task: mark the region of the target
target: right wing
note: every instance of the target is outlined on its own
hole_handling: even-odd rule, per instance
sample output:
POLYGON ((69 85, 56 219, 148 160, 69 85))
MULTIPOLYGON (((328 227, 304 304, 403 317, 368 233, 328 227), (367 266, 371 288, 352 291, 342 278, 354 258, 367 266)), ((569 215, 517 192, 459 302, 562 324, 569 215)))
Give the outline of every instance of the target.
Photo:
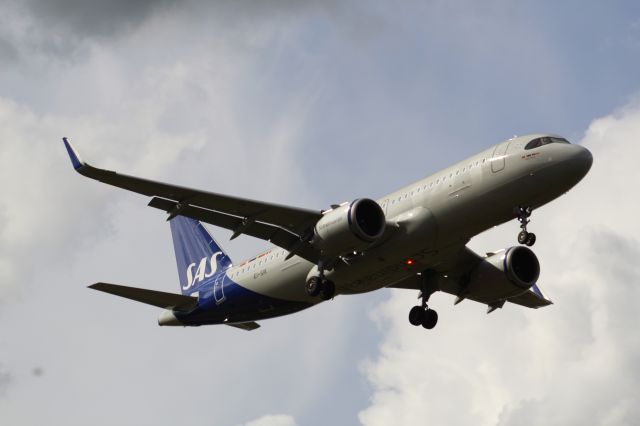
MULTIPOLYGON (((456 302, 467 299, 488 305, 490 313, 496 307, 501 307, 507 301, 519 305, 536 309, 554 304, 551 300, 546 297, 537 284, 532 285, 526 292, 506 299, 495 297, 496 291, 500 290, 495 286, 489 285, 483 288, 481 292, 466 292, 463 285, 465 278, 483 258, 468 248, 462 247, 444 262, 434 267, 434 279, 438 290, 454 295, 459 297, 456 302)), ((422 280, 419 275, 414 275, 389 286, 393 288, 412 289, 421 290, 422 280)))
POLYGON ((311 210, 252 200, 188 188, 144 179, 94 167, 83 161, 67 139, 62 138, 74 168, 78 173, 101 182, 145 195, 153 197, 149 205, 163 210, 169 213, 169 219, 179 214, 234 231, 233 238, 241 234, 246 234, 269 241, 316 264, 321 257, 319 250, 312 247, 308 241, 315 225, 322 216, 321 210, 311 210))

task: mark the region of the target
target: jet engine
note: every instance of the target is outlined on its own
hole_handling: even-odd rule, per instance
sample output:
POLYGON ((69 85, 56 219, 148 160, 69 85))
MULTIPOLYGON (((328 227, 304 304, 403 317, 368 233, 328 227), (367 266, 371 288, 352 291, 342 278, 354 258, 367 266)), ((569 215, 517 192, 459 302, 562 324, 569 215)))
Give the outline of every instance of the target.
POLYGON ((470 293, 478 296, 483 295, 482 299, 503 300, 524 293, 538 280, 540 273, 540 264, 535 254, 529 248, 522 246, 515 246, 504 250, 490 254, 481 261, 472 273, 469 285, 470 293))
POLYGON ((323 217, 316 224, 312 241, 312 245, 321 250, 325 256, 338 256, 364 250, 381 237, 385 231, 386 219, 382 209, 374 200, 363 198, 340 206, 324 213, 323 217))

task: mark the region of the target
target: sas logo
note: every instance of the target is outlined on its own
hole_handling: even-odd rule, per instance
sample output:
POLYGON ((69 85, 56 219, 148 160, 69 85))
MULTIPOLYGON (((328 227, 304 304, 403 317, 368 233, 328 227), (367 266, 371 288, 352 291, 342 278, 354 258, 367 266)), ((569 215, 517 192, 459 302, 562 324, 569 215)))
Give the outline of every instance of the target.
POLYGON ((187 280, 187 284, 181 288, 187 290, 194 286, 194 284, 202 282, 206 278, 213 276, 216 272, 218 267, 217 258, 222 255, 222 252, 215 252, 209 260, 207 257, 201 259, 194 274, 193 270, 197 263, 191 263, 187 268, 186 272, 187 280))

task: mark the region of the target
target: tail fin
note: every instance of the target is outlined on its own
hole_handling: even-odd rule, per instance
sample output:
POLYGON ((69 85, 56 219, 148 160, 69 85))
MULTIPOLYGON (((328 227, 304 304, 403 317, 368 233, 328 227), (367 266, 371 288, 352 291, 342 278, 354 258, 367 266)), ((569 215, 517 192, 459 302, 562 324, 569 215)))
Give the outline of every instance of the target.
POLYGON ((213 238, 200 222, 183 216, 177 216, 170 221, 170 225, 180 281, 181 292, 185 295, 189 295, 202 289, 213 286, 215 275, 231 266, 231 258, 221 249, 213 238))

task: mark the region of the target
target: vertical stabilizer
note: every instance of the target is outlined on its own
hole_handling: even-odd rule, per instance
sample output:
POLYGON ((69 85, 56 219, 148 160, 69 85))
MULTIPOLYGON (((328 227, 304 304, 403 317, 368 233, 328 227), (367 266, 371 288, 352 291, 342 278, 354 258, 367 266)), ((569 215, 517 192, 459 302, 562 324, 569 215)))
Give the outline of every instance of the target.
POLYGON ((181 290, 183 294, 190 295, 201 290, 212 287, 216 277, 225 270, 231 266, 231 260, 200 222, 183 216, 177 216, 170 221, 171 230, 176 258, 181 290))

